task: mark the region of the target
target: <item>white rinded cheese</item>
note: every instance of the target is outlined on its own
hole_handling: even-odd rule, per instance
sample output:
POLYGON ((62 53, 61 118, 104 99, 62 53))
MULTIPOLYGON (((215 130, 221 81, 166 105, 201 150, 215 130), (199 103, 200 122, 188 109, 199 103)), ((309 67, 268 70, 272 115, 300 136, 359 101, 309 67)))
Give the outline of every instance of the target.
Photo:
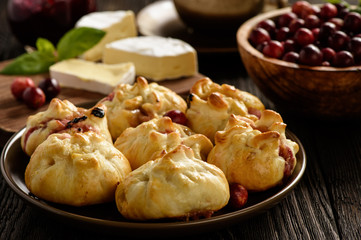
POLYGON ((90 13, 80 18, 76 24, 76 27, 89 27, 98 29, 102 30, 106 32, 106 34, 99 43, 92 48, 85 52, 82 57, 87 60, 92 61, 96 61, 101 60, 104 48, 106 44, 124 38, 137 36, 137 29, 136 29, 134 13, 131 11, 121 11, 112 11, 96 12, 90 13))
POLYGON ((68 59, 55 64, 50 67, 50 73, 51 77, 56 79, 62 87, 68 87, 107 94, 113 91, 114 87, 121 83, 133 84, 135 80, 135 69, 134 64, 130 62, 117 64, 110 64, 96 63, 79 59, 68 59))
POLYGON ((198 68, 197 55, 195 49, 187 43, 177 39, 154 36, 142 36, 140 37, 133 37, 115 41, 106 45, 103 55, 103 62, 109 64, 124 62, 134 62, 137 74, 156 81, 159 81, 167 79, 174 79, 187 76, 192 76, 198 72, 198 68))

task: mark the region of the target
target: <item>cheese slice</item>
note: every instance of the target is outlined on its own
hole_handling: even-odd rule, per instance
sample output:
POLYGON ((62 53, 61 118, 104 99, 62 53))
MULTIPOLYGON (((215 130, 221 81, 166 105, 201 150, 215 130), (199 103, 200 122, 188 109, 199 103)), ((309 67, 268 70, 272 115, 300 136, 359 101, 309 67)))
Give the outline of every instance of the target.
POLYGON ((157 81, 168 79, 174 79, 187 76, 192 76, 198 72, 198 68, 197 55, 195 49, 187 43, 178 39, 155 36, 143 36, 139 37, 133 37, 115 41, 106 45, 103 55, 103 62, 109 64, 125 62, 129 61, 134 63, 136 70, 136 74, 157 81))
POLYGON ((121 83, 129 84, 133 84, 135 80, 135 69, 134 64, 130 62, 110 65, 101 63, 96 63, 80 59, 68 59, 55 64, 50 67, 50 73, 51 77, 56 79, 62 87, 68 87, 101 93, 106 95, 112 92, 115 86, 121 83))
POLYGON ((96 12, 90 13, 86 15, 79 19, 75 26, 76 27, 89 27, 99 29, 105 31, 106 33, 102 40, 93 47, 84 53, 82 56, 85 60, 94 61, 101 60, 104 48, 107 43, 124 38, 137 36, 137 32, 134 15, 133 11, 121 11, 112 11, 96 12))

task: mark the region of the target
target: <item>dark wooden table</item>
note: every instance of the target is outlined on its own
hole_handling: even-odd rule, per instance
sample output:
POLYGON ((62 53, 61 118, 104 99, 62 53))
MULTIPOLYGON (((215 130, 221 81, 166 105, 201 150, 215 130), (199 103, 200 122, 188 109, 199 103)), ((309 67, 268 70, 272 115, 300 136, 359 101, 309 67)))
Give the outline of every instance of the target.
MULTIPOLYGON (((359 121, 322 122, 301 117, 289 116, 285 113, 281 112, 288 128, 298 136, 306 150, 307 158, 307 169, 301 181, 293 191, 277 205, 266 212, 213 233, 211 229, 208 234, 199 235, 195 232, 193 238, 198 239, 361 239, 361 125, 359 121)), ((1 175, 0 180, 0 239, 111 239, 115 238, 124 239, 120 236, 114 237, 106 232, 100 233, 70 225, 65 222, 59 222, 29 206, 18 197, 8 186, 1 175)), ((242 65, 239 55, 235 54, 213 54, 199 55, 199 71, 208 76, 216 82, 232 84, 240 89, 248 91, 256 95, 263 101, 267 108, 276 109, 274 105, 259 91, 247 74, 242 65)), ((13 58, 24 52, 23 48, 12 35, 7 24, 5 10, 7 1, 3 0, 0 3, 0 61, 13 58)), ((146 5, 154 1, 148 0, 98 0, 98 10, 131 9, 136 13, 146 5)), ((1 150, 12 133, 1 131, 0 136, 1 150)))

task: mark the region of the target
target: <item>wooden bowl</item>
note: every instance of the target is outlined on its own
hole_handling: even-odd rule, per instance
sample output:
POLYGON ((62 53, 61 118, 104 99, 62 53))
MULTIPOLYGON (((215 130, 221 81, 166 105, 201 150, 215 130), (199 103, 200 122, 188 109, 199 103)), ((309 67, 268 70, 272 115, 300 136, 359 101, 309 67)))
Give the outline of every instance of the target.
POLYGON ((323 67, 313 67, 291 63, 273 58, 266 57, 249 43, 248 37, 252 29, 261 21, 267 19, 272 19, 292 10, 289 8, 283 8, 258 15, 248 20, 237 30, 237 41, 240 54, 244 65, 249 75, 254 81, 259 88, 269 99, 275 103, 277 108, 294 113, 315 117, 326 118, 355 118, 361 116, 361 66, 354 66, 345 68, 323 67))

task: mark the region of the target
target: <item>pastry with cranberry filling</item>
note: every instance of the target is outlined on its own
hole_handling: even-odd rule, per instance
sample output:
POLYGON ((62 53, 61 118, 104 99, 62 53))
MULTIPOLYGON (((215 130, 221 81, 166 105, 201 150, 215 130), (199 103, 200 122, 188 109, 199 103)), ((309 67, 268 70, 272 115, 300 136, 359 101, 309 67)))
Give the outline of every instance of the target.
POLYGON ((215 138, 215 145, 208 156, 207 162, 215 165, 222 169, 230 183, 236 183, 240 184, 250 191, 263 191, 283 183, 292 173, 296 165, 296 154, 299 149, 298 143, 286 138, 285 132, 286 126, 279 114, 271 110, 266 110, 262 112, 260 119, 255 122, 245 117, 233 115, 232 114, 225 129, 216 133, 215 138))
POLYGON ((210 217, 214 212, 222 208, 228 203, 230 195, 228 183, 222 171, 215 166, 199 159, 195 158, 192 149, 183 145, 180 145, 160 158, 153 161, 149 161, 129 174, 124 181, 119 184, 116 190, 115 200, 119 212, 126 218, 136 220, 144 220, 170 218, 185 219, 194 219, 206 217, 210 217))
POLYGON ((139 167, 148 161, 158 159, 178 146, 182 144, 191 148, 193 151, 196 158, 202 160, 206 161, 208 153, 209 153, 213 146, 210 140, 202 134, 196 134, 187 127, 180 124, 174 123, 172 121, 169 117, 165 117, 161 118, 156 118, 138 125, 136 128, 127 128, 117 139, 113 145, 126 156, 130 163, 133 170, 139 167))
POLYGON ((110 95, 100 101, 102 103, 106 105, 108 109, 107 114, 108 124, 110 132, 114 141, 127 127, 135 127, 143 122, 148 121, 154 118, 161 117, 167 112, 171 110, 179 110, 185 113, 187 106, 185 100, 174 92, 167 88, 159 85, 156 82, 150 83, 143 77, 138 77, 135 85, 123 84, 118 85, 110 95))
POLYGON ((57 133, 67 132, 69 133, 93 131, 100 135, 109 142, 112 142, 111 136, 109 132, 105 114, 107 110, 104 104, 99 104, 89 109, 81 108, 77 107, 70 102, 66 100, 63 101, 57 98, 51 99, 51 101, 47 110, 28 117, 25 131, 21 138, 21 145, 25 153, 30 156, 39 144, 43 142, 50 134, 57 133))
POLYGON ((25 172, 25 182, 30 192, 39 198, 56 203, 77 206, 82 206, 103 203, 113 201, 116 188, 119 183, 123 182, 125 178, 131 171, 129 163, 122 153, 113 146, 114 145, 94 132, 88 131, 89 132, 76 133, 72 134, 66 133, 59 133, 50 135, 47 139, 38 146, 31 157, 25 172))
POLYGON ((186 114, 188 121, 188 125, 194 132, 206 135, 213 143, 214 139, 214 134, 218 131, 223 130, 231 113, 249 118, 256 121, 260 116, 262 111, 265 109, 263 103, 255 96, 247 92, 239 90, 232 86, 226 84, 220 85, 211 81, 209 78, 203 78, 196 82, 190 90, 189 101, 189 107, 187 110, 186 114))

